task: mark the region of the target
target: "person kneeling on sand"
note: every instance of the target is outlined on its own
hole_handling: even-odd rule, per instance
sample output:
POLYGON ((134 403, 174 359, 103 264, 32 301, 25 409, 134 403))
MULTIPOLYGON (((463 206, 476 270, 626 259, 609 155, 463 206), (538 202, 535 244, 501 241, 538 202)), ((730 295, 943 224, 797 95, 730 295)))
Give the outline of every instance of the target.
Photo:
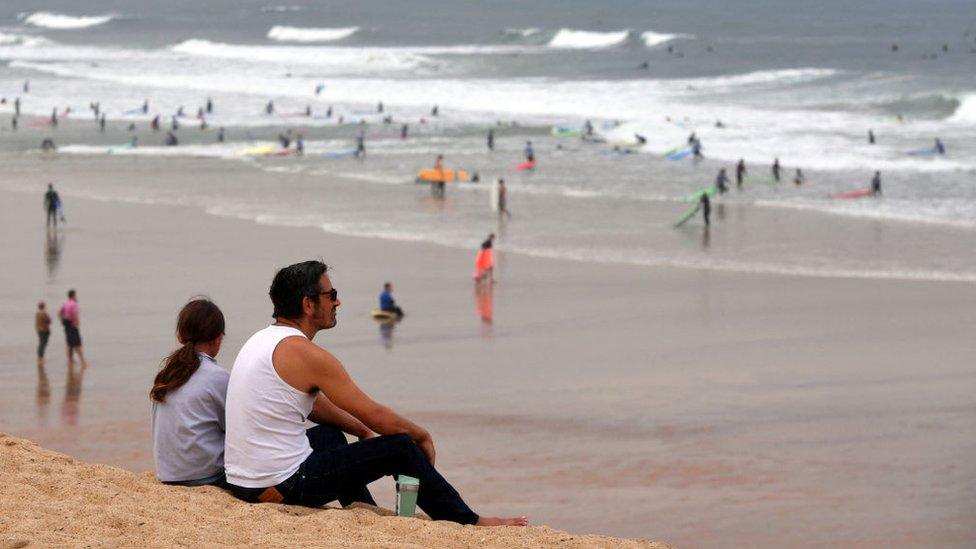
POLYGON ((253 335, 241 348, 230 377, 227 402, 226 473, 232 492, 248 502, 281 502, 316 507, 337 499, 344 505, 353 500, 360 487, 385 475, 408 475, 419 479, 418 505, 433 519, 480 525, 527 525, 525 517, 505 519, 480 517, 467 506, 458 493, 434 467, 435 449, 429 432, 372 399, 357 386, 337 358, 311 341, 318 331, 336 327, 336 312, 341 303, 323 262, 308 261, 283 268, 275 274, 269 293, 274 306, 274 323, 253 335), (359 442, 322 448, 311 446, 305 430, 305 417, 341 425, 345 431, 358 437, 359 442))

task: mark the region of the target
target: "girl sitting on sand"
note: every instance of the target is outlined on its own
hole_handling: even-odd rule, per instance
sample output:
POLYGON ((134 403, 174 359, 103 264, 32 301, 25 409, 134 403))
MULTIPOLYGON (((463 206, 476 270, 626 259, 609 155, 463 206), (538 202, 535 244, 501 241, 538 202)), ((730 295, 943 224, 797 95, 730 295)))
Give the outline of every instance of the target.
POLYGON ((188 302, 178 314, 176 335, 181 347, 168 356, 156 377, 150 392, 153 450, 157 478, 164 483, 192 486, 207 485, 225 486, 224 466, 225 404, 229 373, 218 366, 214 360, 220 349, 224 335, 225 323, 223 314, 213 302, 203 297, 188 302))

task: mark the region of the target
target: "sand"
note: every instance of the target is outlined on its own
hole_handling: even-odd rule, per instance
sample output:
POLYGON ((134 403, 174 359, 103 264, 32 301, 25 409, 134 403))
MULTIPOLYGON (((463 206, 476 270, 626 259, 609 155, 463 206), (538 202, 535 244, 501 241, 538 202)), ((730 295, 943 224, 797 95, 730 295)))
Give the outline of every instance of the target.
MULTIPOLYGON (((861 547, 966 546, 976 535, 972 494, 976 487, 976 379, 972 359, 976 291, 967 283, 796 277, 615 265, 543 259, 499 251, 499 282, 493 295, 493 322, 486 323, 469 279, 475 252, 424 244, 336 236, 311 228, 273 226, 207 215, 188 195, 181 205, 150 205, 81 198, 101 184, 139 179, 200 184, 222 177, 241 184, 278 184, 286 191, 344 192, 351 187, 324 178, 272 175, 229 162, 135 158, 48 158, 19 156, 6 159, 6 176, 0 190, 0 246, 6 266, 0 278, 0 430, 87 461, 120 466, 149 480, 148 387, 161 358, 172 348, 175 313, 186 299, 201 292, 214 298, 229 319, 226 342, 217 362, 228 368, 244 339, 269 321, 268 284, 276 267, 315 256, 333 264, 341 301, 339 327, 315 339, 338 355, 367 392, 430 429, 438 446, 438 466, 477 512, 486 515, 528 515, 533 522, 569 531, 663 540, 676 546, 759 547, 840 545, 861 547), (44 371, 33 366, 33 306, 40 297, 57 307, 69 287, 78 288, 86 350, 93 367, 84 372, 64 367, 62 334, 56 326, 44 371), (49 178, 59 182, 71 218, 54 255, 45 242, 40 196, 49 178), (409 317, 387 335, 368 316, 383 281, 390 279, 409 317)), ((391 506, 392 487, 381 482, 372 487, 380 505, 391 506)), ((843 238, 843 231, 820 226, 824 240, 843 238)))
POLYGON ((544 527, 507 528, 471 527, 448 522, 391 516, 390 510, 371 508, 343 509, 332 508, 316 509, 274 504, 248 504, 215 487, 193 488, 166 486, 155 480, 150 473, 136 474, 110 466, 85 463, 43 448, 27 440, 0 433, 0 549, 42 546, 77 547, 110 546, 198 547, 207 546, 348 547, 549 547, 664 548, 669 546, 649 541, 571 534, 544 527))

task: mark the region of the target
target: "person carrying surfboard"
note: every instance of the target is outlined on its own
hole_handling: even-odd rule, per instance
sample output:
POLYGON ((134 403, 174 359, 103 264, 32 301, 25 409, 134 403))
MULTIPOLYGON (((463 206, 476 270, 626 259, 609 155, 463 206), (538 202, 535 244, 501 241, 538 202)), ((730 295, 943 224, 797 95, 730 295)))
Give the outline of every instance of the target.
POLYGON ((736 167, 736 177, 737 189, 741 190, 744 177, 747 172, 746 165, 745 167, 744 159, 741 158, 736 167))
POLYGON ((443 163, 443 155, 438 154, 435 160, 434 170, 436 171, 437 175, 436 180, 431 181, 431 192, 434 197, 443 197, 445 194, 445 186, 447 175, 444 170, 443 163))
POLYGON ((941 142, 940 138, 936 137, 935 140, 934 149, 937 154, 944 155, 945 153, 945 147, 943 143, 941 142))

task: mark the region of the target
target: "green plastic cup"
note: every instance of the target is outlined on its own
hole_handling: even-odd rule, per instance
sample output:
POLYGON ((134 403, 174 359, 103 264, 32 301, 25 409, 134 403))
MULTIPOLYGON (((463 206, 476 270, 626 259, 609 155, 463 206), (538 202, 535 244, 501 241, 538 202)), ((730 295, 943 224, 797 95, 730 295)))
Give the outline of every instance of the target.
POLYGON ((396 486, 397 490, 396 505, 397 516, 410 517, 415 517, 417 497, 419 490, 419 479, 404 475, 398 475, 396 486))

